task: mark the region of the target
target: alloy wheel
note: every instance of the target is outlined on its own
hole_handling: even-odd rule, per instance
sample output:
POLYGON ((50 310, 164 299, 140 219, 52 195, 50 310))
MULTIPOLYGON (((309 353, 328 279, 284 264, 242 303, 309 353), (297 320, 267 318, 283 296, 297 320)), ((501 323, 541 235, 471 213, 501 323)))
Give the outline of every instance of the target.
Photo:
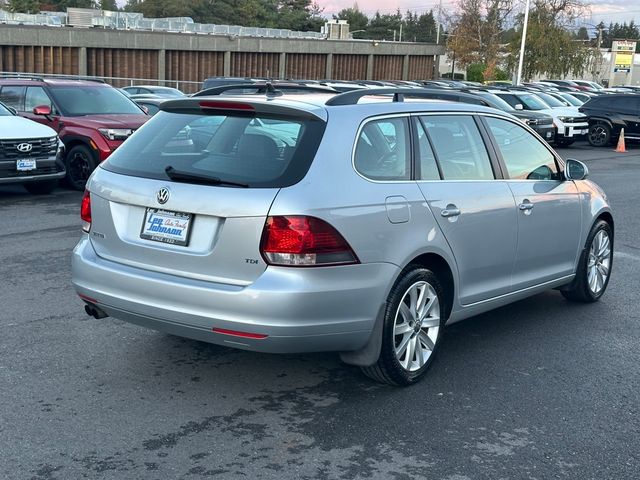
POLYGON ((587 268, 587 280, 589 288, 594 295, 598 295, 602 290, 606 284, 609 275, 611 263, 611 244, 609 234, 604 230, 600 230, 594 237, 590 247, 587 268))
POLYGON ((72 156, 69 161, 70 177, 75 182, 81 181, 82 183, 87 181, 91 173, 91 163, 90 161, 83 152, 77 151, 72 156))
POLYGON ((413 284, 404 294, 396 313, 394 325, 394 346, 396 358, 402 367, 409 372, 413 372, 423 367, 433 352, 437 341, 440 327, 440 306, 438 297, 432 285, 424 281, 420 281, 413 284))
POLYGON ((609 135, 607 130, 604 126, 600 125, 594 125, 589 131, 589 139, 592 145, 597 146, 603 146, 607 144, 609 135))

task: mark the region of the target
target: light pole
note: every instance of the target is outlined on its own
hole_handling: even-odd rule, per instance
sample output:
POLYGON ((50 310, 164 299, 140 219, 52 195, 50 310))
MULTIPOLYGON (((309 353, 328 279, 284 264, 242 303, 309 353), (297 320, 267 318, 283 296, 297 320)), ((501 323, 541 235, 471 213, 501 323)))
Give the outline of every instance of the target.
POLYGON ((516 85, 520 85, 521 81, 525 48, 527 31, 529 11, 530 4, 530 0, 526 0, 525 8, 525 12, 522 37, 521 42, 520 53, 516 81, 516 85))

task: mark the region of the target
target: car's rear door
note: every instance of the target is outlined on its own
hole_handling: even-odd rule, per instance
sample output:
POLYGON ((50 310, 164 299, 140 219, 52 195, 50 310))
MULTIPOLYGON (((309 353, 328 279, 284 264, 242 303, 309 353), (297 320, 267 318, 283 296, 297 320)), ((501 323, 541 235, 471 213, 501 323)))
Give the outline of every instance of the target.
POLYGON ((507 184, 515 196, 518 230, 517 254, 513 272, 513 289, 518 290, 570 275, 574 272, 578 254, 581 229, 581 206, 577 188, 573 182, 564 180, 557 161, 551 150, 515 120, 484 115, 483 119, 486 123, 507 178, 507 184))
POLYGON ((459 277, 458 296, 463 306, 508 293, 511 288, 511 275, 516 252, 517 218, 513 196, 507 184, 495 179, 501 176, 497 166, 493 163, 475 118, 470 114, 459 115, 433 114, 414 118, 417 135, 418 161, 417 182, 455 256, 459 277))

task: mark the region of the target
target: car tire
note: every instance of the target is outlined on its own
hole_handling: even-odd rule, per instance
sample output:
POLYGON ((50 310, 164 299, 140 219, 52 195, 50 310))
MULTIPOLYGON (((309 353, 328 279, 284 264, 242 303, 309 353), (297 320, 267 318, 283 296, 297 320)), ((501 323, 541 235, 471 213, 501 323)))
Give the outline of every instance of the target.
POLYGON ((25 183, 24 186, 27 191, 32 194, 42 195, 46 194, 50 194, 56 187, 58 184, 58 182, 54 180, 52 181, 44 181, 29 183, 25 183))
POLYGON ((603 220, 599 220, 593 226, 587 238, 586 245, 581 255, 576 273, 576 277, 569 287, 561 291, 562 295, 568 300, 577 302, 590 303, 598 301, 606 290, 611 274, 613 258, 613 232, 610 225, 603 220))
POLYGON ((72 189, 83 191, 87 181, 90 175, 97 166, 97 162, 94 155, 88 147, 84 145, 76 145, 69 150, 65 157, 65 166, 67 174, 66 181, 72 189))
POLYGON ((607 124, 601 123, 597 123, 589 126, 587 138, 590 145, 597 147, 602 147, 606 146, 610 144, 612 140, 611 132, 611 128, 607 124))
POLYGON ((418 265, 410 265, 396 282, 387 299, 383 327, 381 351, 378 360, 374 365, 361 368, 366 375, 379 382, 399 386, 406 386, 417 382, 425 373, 432 362, 444 328, 445 301, 442 287, 436 275, 430 270, 418 265))

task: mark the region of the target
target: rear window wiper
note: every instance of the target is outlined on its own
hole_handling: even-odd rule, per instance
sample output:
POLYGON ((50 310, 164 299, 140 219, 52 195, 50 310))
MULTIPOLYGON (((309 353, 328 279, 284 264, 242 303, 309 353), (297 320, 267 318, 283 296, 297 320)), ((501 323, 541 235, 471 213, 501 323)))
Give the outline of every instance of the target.
POLYGON ((227 185, 248 188, 248 184, 237 182, 224 180, 218 177, 199 174, 197 173, 182 171, 177 170, 171 166, 167 166, 164 171, 172 181, 181 182, 189 182, 198 184, 215 185, 227 185))

